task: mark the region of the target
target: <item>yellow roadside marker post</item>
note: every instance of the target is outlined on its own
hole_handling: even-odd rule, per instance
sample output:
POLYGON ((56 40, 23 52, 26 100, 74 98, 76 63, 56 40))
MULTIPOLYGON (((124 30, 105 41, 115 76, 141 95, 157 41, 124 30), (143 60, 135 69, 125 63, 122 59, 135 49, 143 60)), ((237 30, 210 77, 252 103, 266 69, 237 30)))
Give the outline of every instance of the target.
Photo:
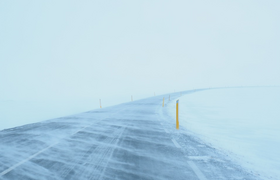
POLYGON ((100 108, 102 108, 101 103, 101 99, 99 99, 100 104, 100 108))
POLYGON ((163 102, 162 107, 164 107, 164 96, 163 98, 163 102))
POLYGON ((179 129, 179 100, 177 100, 176 103, 176 129, 179 129))

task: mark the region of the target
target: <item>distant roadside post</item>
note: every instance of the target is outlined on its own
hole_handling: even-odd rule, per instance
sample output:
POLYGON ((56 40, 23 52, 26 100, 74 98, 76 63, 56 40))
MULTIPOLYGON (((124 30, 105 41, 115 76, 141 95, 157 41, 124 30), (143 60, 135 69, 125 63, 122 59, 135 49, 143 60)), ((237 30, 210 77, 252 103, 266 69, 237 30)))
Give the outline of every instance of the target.
POLYGON ((131 101, 133 101, 133 96, 131 94, 131 101))
POLYGON ((100 108, 102 108, 101 103, 101 99, 99 99, 100 104, 100 108))
POLYGON ((179 129, 179 100, 177 100, 176 103, 176 129, 179 129))
POLYGON ((164 107, 164 96, 163 99, 162 107, 164 107))

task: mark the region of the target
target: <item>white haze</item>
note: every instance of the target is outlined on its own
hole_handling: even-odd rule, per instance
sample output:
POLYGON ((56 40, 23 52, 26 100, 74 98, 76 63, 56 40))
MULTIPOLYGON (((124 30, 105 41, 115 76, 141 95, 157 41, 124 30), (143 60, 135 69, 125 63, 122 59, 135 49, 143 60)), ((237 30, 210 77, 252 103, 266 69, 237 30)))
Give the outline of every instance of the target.
MULTIPOLYGON (((99 108, 99 99, 103 100, 103 107, 129 101, 132 94, 137 99, 165 93, 195 88, 223 86, 280 85, 280 58, 280 23, 279 16, 280 2, 276 0, 268 1, 249 0, 225 1, 220 0, 208 1, 204 0, 192 1, 162 1, 158 0, 150 1, 68 1, 64 0, 58 1, 0 1, 0 102, 13 101, 17 104, 27 101, 52 104, 69 102, 70 106, 80 111, 82 102, 93 102, 83 109, 99 108)), ((7 110, 1 108, 0 113, 7 110)), ((17 112, 16 108, 11 111, 17 112)))

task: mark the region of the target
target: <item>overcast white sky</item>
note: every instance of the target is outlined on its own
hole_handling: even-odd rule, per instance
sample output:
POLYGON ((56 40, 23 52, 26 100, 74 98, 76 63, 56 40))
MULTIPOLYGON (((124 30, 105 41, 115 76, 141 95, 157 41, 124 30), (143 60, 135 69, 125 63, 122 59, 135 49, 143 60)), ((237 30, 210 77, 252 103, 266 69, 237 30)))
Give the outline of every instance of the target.
POLYGON ((100 98, 107 98, 126 97, 129 101, 131 93, 137 97, 153 96, 154 91, 158 94, 203 87, 247 85, 280 85, 280 0, 234 0, 230 1, 218 0, 169 0, 117 0, 89 0, 79 1, 68 0, 36 1, 19 1, 0 1, 0 99, 27 100, 100 98))

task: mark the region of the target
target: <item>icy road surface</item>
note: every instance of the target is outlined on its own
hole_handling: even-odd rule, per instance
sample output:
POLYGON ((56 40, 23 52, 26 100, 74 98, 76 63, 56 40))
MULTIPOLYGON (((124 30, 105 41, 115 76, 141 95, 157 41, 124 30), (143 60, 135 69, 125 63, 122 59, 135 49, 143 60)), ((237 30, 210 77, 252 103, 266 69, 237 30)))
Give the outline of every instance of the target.
MULTIPOLYGON (((166 107, 162 107, 162 100, 163 96, 154 97, 133 102, 87 112, 73 116, 59 118, 0 131, 0 179, 18 179, 23 180, 27 179, 42 180, 46 179, 50 180, 55 179, 79 180, 88 179, 117 179, 124 180, 145 179, 149 180, 153 179, 200 180, 211 179, 215 180, 222 179, 228 180, 232 179, 239 180, 237 179, 255 180, 259 178, 245 171, 242 167, 232 162, 225 155, 194 137, 189 135, 184 128, 175 129, 175 124, 168 114, 166 107)), ((180 93, 175 94, 171 94, 171 101, 168 101, 168 95, 165 96, 165 102, 168 103, 175 99, 179 98, 180 93)), ((192 90, 181 94, 192 93, 192 90)))

